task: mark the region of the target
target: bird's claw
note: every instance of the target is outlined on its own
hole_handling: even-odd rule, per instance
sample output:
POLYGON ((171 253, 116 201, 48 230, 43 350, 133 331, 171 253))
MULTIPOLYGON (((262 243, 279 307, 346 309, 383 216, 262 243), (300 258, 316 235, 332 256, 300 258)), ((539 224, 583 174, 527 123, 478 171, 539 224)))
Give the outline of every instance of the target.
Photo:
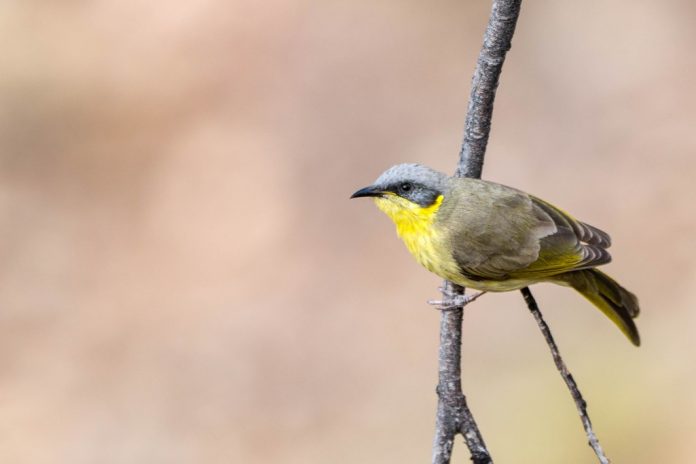
POLYGON ((463 307, 474 301, 487 292, 483 291, 479 292, 470 295, 455 293, 441 287, 440 290, 443 294, 444 300, 428 300, 428 304, 435 306, 439 311, 448 311, 463 307))

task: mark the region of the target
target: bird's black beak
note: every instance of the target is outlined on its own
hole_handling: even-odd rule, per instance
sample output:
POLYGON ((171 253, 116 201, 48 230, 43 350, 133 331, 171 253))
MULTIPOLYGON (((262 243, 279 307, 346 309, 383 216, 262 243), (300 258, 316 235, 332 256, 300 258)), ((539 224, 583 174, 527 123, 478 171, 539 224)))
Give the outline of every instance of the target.
POLYGON ((383 190, 375 186, 368 186, 357 191, 351 195, 351 199, 355 198, 364 197, 377 197, 382 196, 383 190))

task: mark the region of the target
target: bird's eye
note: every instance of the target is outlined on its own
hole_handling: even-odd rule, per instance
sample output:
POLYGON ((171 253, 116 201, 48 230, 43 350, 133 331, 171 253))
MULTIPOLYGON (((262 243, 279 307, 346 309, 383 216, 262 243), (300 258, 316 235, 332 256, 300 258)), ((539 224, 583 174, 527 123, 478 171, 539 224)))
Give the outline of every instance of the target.
POLYGON ((405 193, 406 193, 410 192, 413 188, 413 184, 407 182, 399 185, 399 188, 400 192, 405 193))

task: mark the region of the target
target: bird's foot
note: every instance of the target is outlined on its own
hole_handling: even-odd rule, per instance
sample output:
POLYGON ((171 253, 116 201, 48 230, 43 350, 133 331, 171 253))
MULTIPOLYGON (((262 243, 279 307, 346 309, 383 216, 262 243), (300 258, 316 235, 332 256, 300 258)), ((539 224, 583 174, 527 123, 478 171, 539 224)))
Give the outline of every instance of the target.
POLYGON ((461 308, 474 301, 487 292, 482 291, 468 295, 456 293, 447 288, 440 288, 444 298, 441 300, 428 300, 428 304, 435 306, 439 311, 447 311, 461 308))

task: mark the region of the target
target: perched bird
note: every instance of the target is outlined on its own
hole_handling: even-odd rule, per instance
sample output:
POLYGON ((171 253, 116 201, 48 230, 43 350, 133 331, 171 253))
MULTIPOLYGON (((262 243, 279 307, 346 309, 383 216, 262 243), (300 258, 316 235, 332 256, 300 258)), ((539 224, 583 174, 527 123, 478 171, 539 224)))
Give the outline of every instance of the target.
POLYGON ((633 320, 639 313, 638 301, 634 295, 595 267, 610 262, 611 257, 607 249, 611 244, 609 234, 575 219, 567 213, 540 199, 519 190, 495 183, 478 179, 451 177, 420 164, 400 164, 390 168, 378 177, 374 184, 356 191, 350 198, 372 197, 378 207, 394 221, 398 233, 411 253, 421 265, 441 277, 462 286, 485 292, 501 292, 515 290, 540 282, 549 282, 574 288, 610 318, 637 347, 640 343, 640 337, 633 320))

